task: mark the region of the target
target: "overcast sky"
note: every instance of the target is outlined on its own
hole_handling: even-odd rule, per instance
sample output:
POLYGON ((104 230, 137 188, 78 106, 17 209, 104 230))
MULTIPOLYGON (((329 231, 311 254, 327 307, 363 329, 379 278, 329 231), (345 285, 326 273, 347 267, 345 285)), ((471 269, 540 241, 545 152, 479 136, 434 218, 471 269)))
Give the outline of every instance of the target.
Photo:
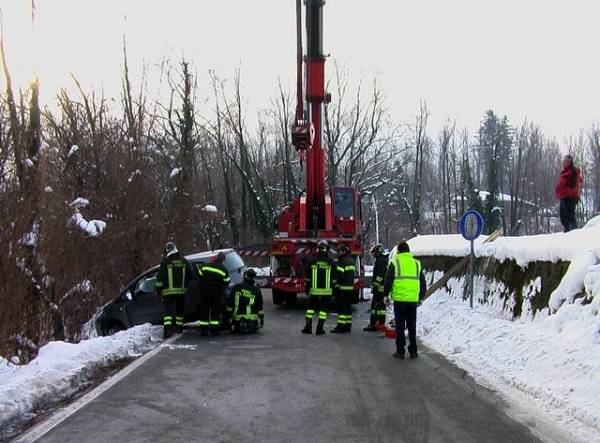
MULTIPOLYGON (((327 0, 325 11, 325 47, 332 60, 346 66, 354 83, 378 73, 389 107, 398 121, 406 121, 416 113, 420 99, 427 99, 433 129, 438 129, 446 118, 457 119, 459 125, 476 128, 487 108, 507 115, 513 124, 519 124, 526 117, 539 123, 545 131, 562 141, 565 136, 600 120, 600 0, 327 0)), ((37 0, 37 64, 41 81, 43 102, 51 103, 57 88, 70 84, 69 72, 75 74, 86 87, 103 88, 106 95, 118 95, 122 61, 122 36, 127 34, 129 57, 134 73, 139 72, 142 60, 155 65, 164 55, 176 60, 184 55, 192 60, 201 73, 215 68, 222 76, 230 76, 235 66, 241 65, 245 94, 252 109, 266 106, 280 78, 285 85, 292 85, 295 72, 295 0, 37 0)), ((32 76, 32 42, 28 0, 0 0, 9 62, 17 83, 23 84, 32 76)))

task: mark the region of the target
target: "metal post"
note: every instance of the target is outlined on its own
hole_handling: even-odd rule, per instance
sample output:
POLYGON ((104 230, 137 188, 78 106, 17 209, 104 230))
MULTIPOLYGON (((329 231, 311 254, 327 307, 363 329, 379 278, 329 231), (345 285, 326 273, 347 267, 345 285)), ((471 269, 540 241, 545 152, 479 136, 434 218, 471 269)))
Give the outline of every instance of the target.
POLYGON ((471 241, 470 264, 469 275, 469 290, 470 308, 473 309, 474 289, 474 285, 475 263, 474 241, 472 239, 471 241))

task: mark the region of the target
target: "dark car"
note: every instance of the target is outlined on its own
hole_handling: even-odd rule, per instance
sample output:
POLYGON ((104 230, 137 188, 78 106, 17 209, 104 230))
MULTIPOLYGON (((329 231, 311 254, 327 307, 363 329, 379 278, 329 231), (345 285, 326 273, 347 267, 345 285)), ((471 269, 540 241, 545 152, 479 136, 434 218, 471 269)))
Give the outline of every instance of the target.
MULTIPOLYGON (((155 289, 156 276, 160 266, 156 266, 141 274, 128 284, 118 297, 111 302, 104 306, 95 324, 99 335, 109 335, 117 331, 146 323, 161 325, 163 321, 164 310, 162 302, 155 289)), ((226 249, 199 253, 186 256, 194 268, 204 263, 212 261, 220 251, 227 255, 224 264, 230 274, 231 280, 230 287, 243 281, 243 275, 246 267, 240 256, 232 249, 226 249)), ((198 320, 199 302, 197 297, 186 296, 185 321, 190 322, 198 320)))

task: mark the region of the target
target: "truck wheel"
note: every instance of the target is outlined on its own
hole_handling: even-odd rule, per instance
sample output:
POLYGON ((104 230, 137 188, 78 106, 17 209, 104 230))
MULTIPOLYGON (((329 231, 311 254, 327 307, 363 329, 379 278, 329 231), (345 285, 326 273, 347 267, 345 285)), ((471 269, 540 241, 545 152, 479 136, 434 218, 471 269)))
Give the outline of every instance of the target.
POLYGON ((296 306, 297 300, 297 294, 295 293, 288 293, 285 298, 285 302, 288 307, 292 307, 296 306))
POLYGON ((274 289, 272 291, 273 300, 273 304, 278 305, 283 305, 284 301, 284 293, 281 291, 274 289))

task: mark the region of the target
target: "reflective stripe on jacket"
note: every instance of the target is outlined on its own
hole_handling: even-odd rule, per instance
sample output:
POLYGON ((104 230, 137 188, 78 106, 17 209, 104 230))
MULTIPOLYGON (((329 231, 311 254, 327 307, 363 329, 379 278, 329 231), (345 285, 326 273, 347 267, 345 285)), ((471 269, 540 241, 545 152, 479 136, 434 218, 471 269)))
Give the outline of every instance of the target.
POLYGON ((384 284, 388 266, 388 254, 380 253, 375 260, 373 271, 373 280, 372 284, 374 292, 378 294, 383 294, 384 290, 384 284))
POLYGON ((173 253, 165 258, 162 262, 158 271, 156 281, 156 287, 160 292, 160 296, 172 296, 185 295, 187 292, 187 284, 193 277, 190 263, 178 253, 173 253))
POLYGON ((354 288, 354 281, 356 273, 356 267, 354 259, 349 255, 345 255, 339 259, 336 268, 337 273, 336 278, 337 287, 343 291, 352 291, 354 288))
POLYGON ((258 321, 263 315, 263 302, 262 295, 258 287, 249 285, 249 284, 245 282, 237 285, 233 289, 233 295, 228 310, 231 314, 233 320, 238 321, 242 319, 249 321, 258 321))
POLYGON ((391 297, 394 302, 418 302, 421 288, 420 278, 421 272, 421 263, 413 257, 409 252, 397 254, 392 260, 395 272, 393 284, 391 292, 391 297))
POLYGON ((333 274, 335 266, 334 262, 329 258, 327 254, 319 253, 317 256, 310 260, 307 266, 306 283, 306 291, 308 295, 328 296, 332 295, 333 291, 332 289, 334 280, 334 276, 333 274))

